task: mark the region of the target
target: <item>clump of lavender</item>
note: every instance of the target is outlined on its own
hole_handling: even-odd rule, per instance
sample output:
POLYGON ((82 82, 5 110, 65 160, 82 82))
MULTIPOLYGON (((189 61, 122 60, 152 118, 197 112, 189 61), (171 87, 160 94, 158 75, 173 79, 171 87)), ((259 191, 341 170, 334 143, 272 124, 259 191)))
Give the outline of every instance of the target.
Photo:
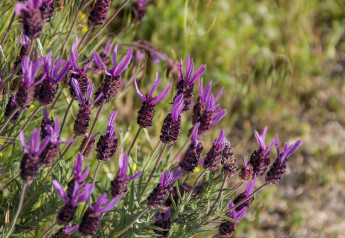
POLYGON ((91 26, 98 26, 102 25, 108 14, 110 4, 110 0, 97 0, 93 7, 91 11, 88 19, 90 27, 91 26))
POLYGON ((170 221, 171 212, 169 207, 162 212, 160 211, 156 213, 156 217, 154 225, 159 228, 164 230, 165 231, 154 229, 155 234, 162 236, 160 237, 165 237, 168 235, 171 224, 170 221))
POLYGON ((180 94, 179 96, 174 99, 172 110, 172 113, 168 114, 165 118, 162 127, 161 131, 160 140, 165 144, 172 144, 176 142, 177 141, 180 130, 181 124, 181 116, 180 114, 184 107, 183 98, 183 94, 180 94))
POLYGON ((50 167, 59 153, 59 145, 65 143, 67 144, 72 143, 73 139, 74 138, 72 138, 65 142, 60 141, 59 139, 60 135, 59 118, 57 116, 53 127, 50 125, 46 125, 45 130, 50 137, 50 140, 47 146, 43 151, 40 156, 40 163, 45 167, 50 167))
POLYGON ((79 227, 79 231, 84 235, 95 235, 100 224, 101 218, 103 213, 108 211, 113 208, 113 207, 121 198, 121 196, 118 196, 108 202, 108 200, 106 195, 105 193, 95 202, 97 203, 92 204, 88 203, 89 206, 82 218, 82 219, 81 223, 79 227), (105 205, 102 207, 100 206, 105 205))
POLYGON ((116 153, 118 140, 118 136, 121 134, 122 130, 120 130, 116 135, 115 132, 116 126, 115 119, 117 114, 117 110, 116 109, 109 117, 106 134, 105 135, 101 135, 97 143, 97 159, 100 161, 106 161, 108 160, 116 153))
POLYGON ((211 91, 212 82, 211 80, 205 87, 203 90, 203 81, 202 79, 198 81, 199 94, 200 95, 193 109, 193 123, 201 122, 199 129, 199 134, 204 135, 208 133, 212 128, 216 124, 226 115, 226 110, 221 108, 218 102, 223 92, 223 89, 220 90, 218 94, 215 99, 211 91))
MULTIPOLYGON (((17 107, 16 102, 16 95, 12 94, 12 92, 9 94, 11 95, 6 105, 6 106, 5 110, 4 115, 7 119, 11 115, 17 107)), ((19 115, 19 112, 18 112, 14 114, 10 120, 10 122, 15 122, 17 119, 19 115)))
POLYGON ((85 189, 83 193, 79 195, 79 185, 77 181, 75 181, 74 189, 71 197, 66 193, 60 183, 56 180, 52 180, 52 183, 56 191, 65 203, 65 204, 59 211, 56 217, 56 224, 65 226, 69 224, 70 221, 72 221, 76 211, 78 204, 82 202, 87 200, 92 193, 94 188, 92 184, 88 182, 85 186, 85 189))
POLYGON ((161 173, 160 179, 160 183, 158 184, 147 198, 147 204, 149 208, 156 209, 160 206, 162 205, 168 194, 170 184, 174 183, 181 176, 182 172, 180 169, 175 171, 171 172, 168 170, 162 174, 161 173))
POLYGON ((214 142, 211 148, 206 155, 206 156, 204 159, 204 161, 203 166, 205 170, 214 170, 216 169, 218 164, 220 163, 222 159, 222 155, 225 144, 225 130, 222 130, 219 135, 219 136, 214 142))
POLYGON ((79 225, 78 225, 71 227, 69 223, 68 225, 60 229, 53 235, 52 234, 52 238, 69 238, 71 234, 75 233, 79 229, 79 225))
POLYGON ((161 94, 153 98, 153 94, 158 85, 160 84, 162 79, 159 79, 158 72, 156 74, 156 80, 151 87, 149 94, 145 95, 141 93, 139 89, 134 75, 133 79, 137 94, 138 94, 139 98, 143 100, 143 103, 138 113, 137 121, 138 125, 142 128, 147 128, 152 126, 153 124, 153 115, 154 117, 156 103, 160 102, 166 96, 169 91, 172 84, 172 83, 169 84, 161 94))
POLYGON ((197 142, 202 138, 198 137, 198 129, 201 123, 197 123, 194 127, 193 131, 192 132, 191 142, 187 150, 183 156, 179 164, 180 167, 183 173, 188 174, 193 172, 194 170, 198 165, 199 160, 201 152, 203 151, 203 147, 201 142, 197 142))
POLYGON ((251 164, 253 168, 253 177, 255 173, 258 176, 262 176, 265 172, 267 168, 267 167, 270 163, 270 157, 269 159, 270 150, 274 143, 274 139, 272 142, 270 146, 266 149, 265 141, 265 137, 267 132, 267 127, 265 127, 260 135, 255 129, 254 134, 255 136, 259 145, 259 149, 254 151, 251 156, 250 159, 249 164, 251 164))
POLYGON ((128 160, 128 156, 127 152, 123 157, 123 146, 120 151, 118 163, 119 163, 119 173, 114 179, 111 183, 111 196, 114 198, 119 195, 122 196, 126 194, 127 190, 128 182, 137 178, 142 175, 142 171, 137 172, 135 175, 129 177, 127 176, 128 160))
POLYGON ((239 176, 240 180, 243 181, 247 181, 251 179, 253 175, 255 176, 254 172, 253 171, 253 166, 249 163, 247 161, 245 157, 243 157, 243 165, 240 171, 239 176))
POLYGON ((246 207, 247 208, 251 205, 254 200, 254 196, 253 196, 248 199, 247 198, 251 193, 254 187, 257 180, 257 176, 255 174, 254 177, 253 181, 249 182, 248 183, 246 187, 244 192, 238 195, 234 200, 234 204, 236 205, 246 199, 247 199, 246 201, 237 207, 235 209, 236 212, 238 212, 242 210, 242 209, 246 207))
POLYGON ((40 130, 38 129, 34 129, 32 133, 29 142, 29 146, 26 142, 24 137, 24 133, 22 131, 19 133, 19 137, 21 145, 24 147, 25 153, 21 161, 20 166, 20 177, 23 181, 24 183, 29 184, 37 177, 37 173, 39 169, 39 157, 48 144, 50 139, 49 135, 43 139, 40 145, 39 144, 40 130))
POLYGON ((297 140, 295 143, 290 146, 287 145, 287 143, 284 143, 284 151, 280 154, 278 134, 275 139, 275 144, 278 156, 277 158, 267 173, 265 179, 266 183, 270 184, 271 185, 277 185, 282 178, 286 170, 287 165, 288 157, 296 151, 302 144, 301 140, 297 140))
POLYGON ((79 191, 78 193, 79 195, 84 192, 85 184, 85 180, 88 175, 90 170, 90 166, 87 167, 83 173, 82 169, 84 158, 82 154, 78 154, 76 160, 75 164, 73 168, 73 174, 74 176, 68 184, 67 189, 67 194, 70 199, 72 197, 75 186, 75 182, 77 182, 79 186, 79 191))
POLYGON ((188 111, 192 102, 193 93, 194 85, 195 81, 201 76, 206 69, 205 65, 201 65, 197 71, 193 74, 194 67, 194 63, 192 58, 191 60, 189 53, 186 60, 186 72, 184 75, 183 70, 183 61, 181 57, 179 65, 180 73, 180 79, 176 86, 177 95, 183 94, 184 106, 183 111, 188 111))
POLYGON ((68 72, 71 66, 71 61, 63 61, 60 56, 57 60, 52 59, 52 51, 46 56, 41 58, 42 64, 42 70, 45 76, 45 77, 42 83, 38 85, 37 96, 38 101, 43 105, 47 105, 51 104, 55 96, 58 89, 58 84, 65 76, 68 72))
POLYGON ((127 68, 131 61, 132 57, 132 49, 130 48, 127 53, 125 57, 122 58, 118 64, 117 63, 116 59, 117 55, 117 45, 115 45, 113 52, 113 64, 112 69, 107 69, 101 58, 96 51, 93 55, 95 61, 98 66, 104 69, 106 75, 104 80, 100 88, 97 90, 96 94, 97 98, 102 92, 103 94, 100 100, 96 105, 96 106, 100 106, 102 102, 107 103, 117 95, 120 85, 120 74, 125 71, 126 67, 127 68))
POLYGON ((91 81, 88 85, 86 94, 85 99, 76 79, 72 78, 72 85, 75 91, 75 93, 80 103, 79 105, 80 107, 74 126, 74 134, 78 136, 87 133, 88 128, 91 120, 91 113, 92 111, 91 106, 95 103, 102 97, 102 93, 98 95, 98 96, 94 101, 90 102, 93 91, 94 84, 91 81))
POLYGON ((34 62, 31 62, 29 57, 25 56, 24 55, 23 60, 22 67, 23 77, 22 81, 16 94, 16 105, 23 110, 26 110, 31 104, 34 98, 35 92, 35 86, 41 82, 44 78, 44 75, 40 80, 36 81, 35 82, 35 77, 39 69, 40 65, 40 61, 38 60, 34 62))
POLYGON ((15 9, 15 13, 22 19, 23 23, 23 25, 24 33, 32 40, 40 37, 44 22, 42 16, 42 14, 40 8, 42 5, 42 0, 28 0, 27 6, 25 3, 17 3, 15 9))
MULTIPOLYGON (((219 227, 219 232, 218 237, 231 237, 233 233, 237 227, 238 226, 238 222, 232 221, 224 221, 219 227)), ((243 207, 242 209, 237 212, 234 210, 229 211, 227 214, 228 217, 237 221, 242 218, 245 214, 248 208, 247 207, 243 207)), ((230 209, 235 206, 233 202, 231 200, 228 205, 229 210, 230 209)))
POLYGON ((40 8, 40 9, 44 22, 50 22, 50 21, 52 17, 54 12, 55 6, 54 0, 43 0, 42 5, 40 8))
POLYGON ((223 150, 221 163, 223 166, 223 171, 229 176, 231 176, 235 174, 237 170, 238 166, 237 165, 237 159, 234 155, 234 149, 229 141, 225 139, 225 145, 223 150))
MULTIPOLYGON (((83 156, 88 157, 90 156, 92 152, 95 145, 95 137, 101 133, 99 132, 97 133, 92 136, 91 137, 86 147, 84 152, 83 152, 83 156)), ((88 134, 87 132, 86 134, 85 132, 84 137, 81 143, 79 151, 83 151, 82 150, 84 148, 85 144, 88 140, 89 135, 88 134)))

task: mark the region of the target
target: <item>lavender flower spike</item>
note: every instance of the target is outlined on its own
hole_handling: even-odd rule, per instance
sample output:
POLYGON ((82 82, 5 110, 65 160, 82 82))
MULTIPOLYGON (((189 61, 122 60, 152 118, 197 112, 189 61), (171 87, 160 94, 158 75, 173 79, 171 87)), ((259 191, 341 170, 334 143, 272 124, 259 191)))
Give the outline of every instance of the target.
MULTIPOLYGON (((235 206, 238 202, 239 203, 248 197, 251 193, 254 188, 254 187, 256 183, 257 179, 256 175, 255 174, 253 181, 249 182, 246 187, 244 192, 240 194, 234 199, 234 202, 235 206)), ((244 207, 248 207, 247 208, 251 205, 254 200, 254 198, 253 196, 247 200, 235 209, 236 213, 237 212, 241 211, 244 207)))
POLYGON ((88 174, 90 170, 90 166, 87 167, 84 171, 83 173, 82 168, 84 159, 83 155, 78 153, 75 164, 73 170, 74 177, 73 180, 77 181, 80 185, 85 180, 88 175, 88 174))
POLYGON ((17 3, 15 7, 15 13, 23 20, 23 24, 24 32, 29 38, 33 39, 38 38, 40 37, 44 22, 42 16, 42 14, 40 8, 42 4, 42 0, 27 0, 28 4, 22 3, 17 3))
POLYGON ((154 225, 162 229, 164 229, 164 231, 154 229, 155 234, 162 236, 160 237, 165 237, 168 235, 171 224, 170 221, 171 212, 170 211, 170 207, 166 208, 168 209, 163 209, 166 211, 159 211, 156 213, 156 217, 154 225))
POLYGON ((254 173, 253 172, 253 166, 249 163, 247 161, 245 157, 243 157, 243 165, 239 174, 239 177, 241 181, 246 181, 250 180, 254 173))
POLYGON ((218 164, 221 162, 223 150, 225 146, 225 130, 222 130, 220 133, 219 137, 214 141, 213 145, 209 151, 206 155, 203 166, 205 170, 214 170, 216 169, 218 164))
POLYGON ((177 95, 183 93, 184 102, 184 106, 183 111, 188 111, 192 102, 194 84, 197 79, 201 76, 206 69, 205 65, 201 65, 197 71, 193 74, 194 67, 194 63, 192 58, 191 60, 189 53, 186 60, 186 72, 184 75, 183 70, 183 61, 181 57, 180 62, 178 66, 180 71, 180 74, 181 78, 176 87, 177 93, 177 95))
POLYGON ((60 210, 57 215, 56 219, 56 223, 59 225, 67 225, 73 218, 75 214, 77 207, 78 204, 82 202, 87 200, 92 193, 94 188, 92 184, 90 183, 86 184, 84 192, 81 195, 79 192, 79 183, 75 181, 74 187, 73 191, 72 196, 68 196, 68 195, 63 189, 60 183, 56 180, 52 180, 52 183, 56 191, 65 203, 65 204, 60 210))
POLYGON ((113 208, 116 203, 121 199, 120 195, 116 196, 115 198, 108 202, 108 200, 106 197, 106 193, 105 193, 95 202, 97 203, 92 204, 88 203, 89 207, 82 218, 81 225, 80 223, 79 231, 84 235, 95 235, 100 224, 101 218, 103 213, 108 211, 113 208), (101 207, 103 204, 107 204, 102 207, 101 207))
POLYGON ((115 177, 113 181, 111 183, 111 194, 113 198, 119 195, 123 196, 127 191, 128 182, 137 178, 142 174, 142 171, 137 172, 135 175, 128 177, 127 176, 128 160, 128 156, 127 152, 123 157, 123 146, 120 151, 119 158, 118 163, 119 161, 119 167, 120 171, 117 177, 115 177))
POLYGON ((150 90, 150 93, 146 95, 142 94, 139 89, 134 75, 133 79, 136 90, 139 97, 141 99, 144 101, 138 113, 137 122, 140 127, 143 128, 151 127, 153 124, 153 118, 155 111, 155 104, 162 100, 166 96, 169 91, 171 87, 172 83, 170 83, 162 93, 156 97, 153 98, 153 94, 155 90, 160 83, 162 79, 159 79, 158 75, 158 71, 156 74, 156 80, 153 84, 150 90))
MULTIPOLYGON (((236 222, 228 221, 224 221, 219 227, 219 233, 220 237, 231 237, 231 236, 237 227, 238 223, 236 222)), ((247 210, 247 207, 245 207, 243 208, 237 212, 235 210, 231 210, 227 215, 231 218, 238 221, 240 219, 244 216, 247 210)), ((233 202, 231 200, 228 205, 229 210, 230 209, 235 206, 233 202)))
POLYGON ((176 97, 173 103, 172 112, 172 118, 175 122, 176 121, 179 119, 180 114, 182 111, 185 105, 183 99, 183 94, 181 94, 177 97, 176 97))

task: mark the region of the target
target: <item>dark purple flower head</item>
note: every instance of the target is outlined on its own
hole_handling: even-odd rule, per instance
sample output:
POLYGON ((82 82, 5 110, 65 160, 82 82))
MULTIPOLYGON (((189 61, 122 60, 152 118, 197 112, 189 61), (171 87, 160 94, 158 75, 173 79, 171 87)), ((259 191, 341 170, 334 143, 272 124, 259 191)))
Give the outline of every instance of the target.
POLYGON ((52 59, 52 52, 51 52, 46 56, 41 58, 42 60, 42 70, 45 75, 46 75, 46 80, 49 80, 56 84, 60 82, 65 76, 68 72, 72 64, 69 60, 67 61, 62 60, 60 56, 56 61, 56 59, 52 59))
POLYGON ((156 79, 152 86, 151 87, 149 94, 147 95, 142 94, 139 89, 134 75, 133 79, 137 94, 138 94, 138 97, 144 101, 153 103, 154 104, 155 104, 164 99, 164 98, 170 90, 172 83, 169 84, 163 92, 159 95, 153 98, 153 94, 158 85, 161 83, 162 79, 158 77, 158 71, 156 74, 156 79))
POLYGON ((70 205, 73 207, 77 207, 78 204, 84 201, 88 200, 89 197, 92 193, 94 188, 92 183, 89 183, 85 184, 84 192, 83 193, 79 195, 79 184, 76 180, 75 183, 71 199, 64 190, 60 183, 56 180, 55 179, 51 181, 55 189, 58 194, 66 204, 70 205))
POLYGON ((186 84, 193 85, 197 79, 201 76, 206 69, 205 65, 201 65, 197 71, 193 74, 194 66, 194 64, 193 59, 190 58, 190 54, 187 55, 186 64, 186 71, 184 75, 183 70, 183 60, 181 57, 179 65, 181 80, 183 80, 185 85, 186 84))
POLYGON ((274 139, 272 142, 270 146, 266 149, 265 141, 265 137, 267 132, 267 127, 265 127, 262 132, 260 136, 259 134, 255 129, 254 134, 255 136, 259 145, 261 151, 265 154, 269 153, 274 143, 274 139))
POLYGON ((40 145, 39 146, 40 130, 38 129, 34 129, 32 133, 29 141, 29 145, 26 143, 23 131, 20 132, 19 135, 20 142, 22 146, 23 146, 26 153, 32 156, 39 156, 43 151, 48 144, 50 139, 50 136, 45 137, 42 141, 40 145))
POLYGON ((180 95, 176 97, 173 103, 172 112, 172 119, 175 121, 177 121, 179 117, 179 116, 183 109, 185 104, 184 103, 183 98, 183 94, 180 94, 180 95))
POLYGON ((59 138, 60 132, 59 121, 59 117, 56 117, 54 125, 54 127, 50 126, 52 125, 47 125, 45 128, 45 129, 50 137, 50 143, 54 145, 59 145, 64 143, 68 144, 72 142, 73 142, 74 139, 72 138, 65 142, 60 141, 59 138))
MULTIPOLYGON (((248 208, 249 207, 243 207, 242 209, 236 212, 236 210, 235 209, 228 212, 228 217, 232 218, 233 219, 238 221, 240 219, 244 216, 248 208)), ((231 200, 228 205, 229 210, 230 209, 235 206, 233 202, 231 200)))
POLYGON ((280 152, 279 143, 278 135, 276 135, 275 140, 275 144, 278 156, 277 161, 281 163, 287 162, 289 156, 295 152, 302 144, 302 141, 300 140, 298 140, 293 144, 289 146, 288 145, 285 141, 284 146, 284 150, 281 154, 280 152))
POLYGON ((116 126, 115 119, 118 111, 117 110, 113 112, 109 117, 107 127, 106 133, 108 137, 108 138, 112 139, 116 138, 122 133, 122 129, 121 128, 117 134, 114 134, 116 129, 116 126))
POLYGON ((117 202, 121 199, 121 195, 116 196, 116 197, 108 202, 107 195, 105 192, 96 202, 97 203, 92 204, 88 203, 89 207, 89 209, 95 213, 96 214, 101 214, 108 211, 112 209, 117 202), (103 205, 105 206, 101 207, 103 205), (105 205, 103 204, 107 204, 105 205))
POLYGON ((85 99, 84 97, 76 79, 72 78, 72 80, 71 82, 74 89, 76 95, 78 99, 82 104, 84 106, 90 106, 95 103, 101 98, 103 94, 102 92, 98 95, 96 99, 90 103, 89 102, 91 98, 93 91, 94 85, 91 81, 88 85, 86 92, 85 99))
POLYGON ((109 76, 117 76, 119 75, 127 68, 131 61, 132 57, 132 49, 130 48, 127 53, 127 55, 122 58, 118 64, 117 63, 116 59, 117 55, 117 50, 118 48, 116 44, 113 51, 113 62, 112 69, 107 69, 101 58, 97 52, 94 52, 93 57, 95 61, 98 66, 104 69, 105 73, 109 76))
POLYGON ((170 208, 170 207, 163 213, 160 212, 160 211, 156 213, 156 217, 155 221, 167 221, 169 220, 171 215, 170 208))
POLYGON ((86 178, 88 175, 90 170, 90 166, 88 166, 82 173, 82 169, 84 157, 83 155, 78 153, 75 164, 73 170, 74 178, 78 183, 82 183, 86 178))
POLYGON ((173 183, 177 180, 178 180, 182 173, 181 169, 179 167, 179 169, 170 173, 170 170, 168 170, 162 174, 161 173, 160 180, 160 187, 163 188, 173 183))
POLYGON ((43 76, 39 81, 35 81, 35 78, 39 70, 40 66, 40 60, 36 60, 35 62, 32 62, 28 56, 24 56, 22 62, 22 68, 23 76, 24 76, 22 81, 27 87, 31 87, 35 86, 41 82, 44 78, 43 76))
POLYGON ((16 15, 21 16, 22 16, 23 12, 31 12, 33 10, 40 8, 42 4, 42 0, 28 0, 28 2, 27 6, 25 3, 17 3, 15 7, 15 11, 16 15))
POLYGON ((119 162, 118 160, 119 166, 119 170, 120 168, 119 174, 119 178, 120 176, 123 180, 124 181, 128 181, 133 180, 141 176, 142 172, 142 171, 137 172, 135 175, 128 177, 127 177, 128 159, 128 155, 126 152, 124 156, 123 155, 123 146, 120 151, 119 158, 119 162))
POLYGON ((255 174, 253 181, 249 182, 248 183, 245 189, 244 195, 245 194, 247 196, 249 196, 254 188, 255 186, 255 184, 257 180, 257 176, 255 174))

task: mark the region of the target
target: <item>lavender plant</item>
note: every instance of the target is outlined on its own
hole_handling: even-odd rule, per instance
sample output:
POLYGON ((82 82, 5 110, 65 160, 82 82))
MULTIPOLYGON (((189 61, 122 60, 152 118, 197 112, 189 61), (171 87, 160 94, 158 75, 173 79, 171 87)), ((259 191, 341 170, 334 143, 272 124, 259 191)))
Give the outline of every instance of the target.
MULTIPOLYGON (((24 39, 19 49, 8 53, 11 57, 6 61, 8 65, 1 75, 1 88, 4 92, 1 105, 0 136, 6 138, 15 135, 1 147, 0 174, 2 190, 0 203, 5 219, 0 220, 0 230, 5 237, 18 236, 67 237, 71 236, 122 237, 156 236, 161 237, 190 237, 206 231, 219 232, 218 237, 230 237, 254 200, 254 195, 267 185, 277 185, 286 171, 288 159, 303 143, 299 140, 290 146, 284 145, 284 151, 280 153, 278 135, 266 149, 265 141, 267 126, 260 134, 254 133, 260 147, 251 154, 249 162, 243 157, 243 164, 238 166, 237 155, 228 137, 230 130, 217 128, 217 124, 228 112, 222 108, 223 87, 214 98, 212 91, 212 81, 208 82, 204 89, 202 76, 207 67, 203 64, 194 72, 194 61, 189 53, 185 59, 186 65, 184 70, 182 57, 179 64, 146 41, 134 41, 128 44, 122 44, 121 33, 113 38, 117 43, 113 49, 112 64, 109 69, 112 38, 103 46, 104 40, 96 37, 129 1, 125 0, 110 18, 111 1, 99 0, 88 6, 86 1, 68 1, 63 9, 60 1, 43 0, 30 0, 16 3, 14 21, 23 23, 22 30, 18 23, 9 28, 24 39), (159 71, 151 85, 151 74, 140 72, 143 66, 148 72, 151 65, 145 62, 141 49, 151 57, 146 61, 151 61, 160 66, 160 62, 167 62, 167 71, 176 70, 171 76, 159 78, 159 71), (80 22, 87 30, 74 29, 80 11, 86 14, 87 24, 80 22), (277 159, 265 173, 271 162, 270 150, 274 144, 277 151, 277 159), (99 31, 93 35, 99 42, 86 42, 92 28, 99 31), (137 48, 136 57, 132 61, 132 48, 125 48, 129 45, 137 48), (199 97, 194 94, 194 84, 198 80, 199 97), (241 180, 235 187, 230 186, 230 180, 241 180), (254 190, 262 176, 266 176, 261 186, 254 190), (246 184, 245 191, 236 195, 242 184, 246 184), (185 141, 186 148, 180 146, 183 137, 189 138, 185 141), (71 47, 69 38, 72 34, 75 40, 71 47), (65 49, 72 51, 66 59, 65 49), (69 11, 71 19, 62 15, 69 11), (121 129, 116 133, 116 125, 121 125, 121 129), (20 81, 18 87, 14 86, 16 79, 20 81), (142 101, 139 106, 135 94, 142 101), (30 136, 29 144, 25 140, 25 136, 30 136), (18 67, 22 71, 10 72, 18 67), (138 129, 137 133, 133 135, 133 128, 138 129), (118 63, 118 55, 124 55, 118 63), (69 86, 69 94, 63 91, 69 86), (118 145, 122 149, 116 155, 118 145), (161 92, 154 97, 155 90, 161 92), (212 143, 208 142, 218 134, 212 143), (154 150, 153 142, 158 142, 154 150), (83 34, 82 41, 77 40, 83 34), (176 90, 170 90, 174 84, 176 90), (194 112, 187 112, 192 107, 194 112), (18 135, 20 145, 16 140, 18 135)), ((131 7, 131 24, 139 24, 145 17, 148 1, 137 0, 131 7)), ((12 44, 9 37, 4 45, 12 44)))

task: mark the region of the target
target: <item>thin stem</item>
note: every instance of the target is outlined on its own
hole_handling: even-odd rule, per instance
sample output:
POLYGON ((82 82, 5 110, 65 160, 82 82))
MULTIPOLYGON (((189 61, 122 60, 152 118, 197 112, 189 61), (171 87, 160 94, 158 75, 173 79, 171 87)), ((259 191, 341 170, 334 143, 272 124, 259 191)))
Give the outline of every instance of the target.
POLYGON ((188 194, 188 195, 185 201, 188 201, 194 190, 196 186, 199 181, 207 171, 208 170, 203 170, 203 171, 196 180, 193 185, 193 186, 188 194))
MULTIPOLYGON (((154 173, 157 168, 160 161, 164 152, 167 147, 167 143, 166 145, 165 143, 161 150, 155 165, 146 183, 145 184, 145 185, 140 195, 140 197, 143 195, 150 181, 153 176, 154 173)), ((140 199, 139 200, 140 202, 140 199)))
POLYGON ((8 35, 8 33, 11 27, 15 17, 15 13, 14 12, 10 21, 10 23, 6 30, 6 32, 0 44, 0 48, 2 46, 8 35))
POLYGON ((71 99, 71 100, 64 115, 63 120, 60 127, 60 132, 59 134, 61 135, 63 128, 67 118, 67 116, 74 101, 74 99, 71 99))
POLYGON ((87 38, 87 37, 91 31, 92 31, 94 27, 92 26, 90 26, 87 31, 84 35, 80 42, 79 42, 77 50, 78 49, 80 48, 80 47, 87 38))
POLYGON ((43 238, 47 236, 48 238, 53 231, 57 225, 55 222, 51 227, 47 228, 49 229, 45 231, 47 232, 43 232, 45 233, 40 237, 43 238))
POLYGON ((55 99, 51 105, 50 110, 49 108, 48 116, 49 116, 55 105, 62 94, 65 88, 66 87, 63 87, 55 98, 55 99))
MULTIPOLYGON (((7 136, 9 138, 10 138, 12 134, 15 129, 16 125, 18 124, 21 117, 24 112, 23 110, 21 111, 20 112, 10 132, 7 136)), ((13 140, 9 141, 1 148, 0 147, 0 151, 4 150, 5 149, 10 145, 15 142, 15 138, 17 138, 17 134, 14 138, 13 136, 13 140)), ((16 133, 19 134, 19 133, 20 132, 16 133)))
POLYGON ((147 169, 146 168, 156 153, 157 150, 161 142, 160 140, 159 140, 155 147, 154 151, 153 151, 151 156, 150 157, 148 161, 145 165, 143 169, 143 171, 147 169))
POLYGON ((19 202, 15 215, 13 219, 10 227, 8 232, 5 237, 6 238, 10 237, 10 236, 12 233, 17 220, 22 208, 23 203, 26 192, 29 185, 28 184, 24 184, 22 189, 19 202))
POLYGON ((129 224, 114 236, 114 238, 116 238, 120 236, 130 228, 141 216, 149 210, 149 207, 146 208, 135 217, 129 224))
POLYGON ((80 152, 81 154, 85 154, 84 153, 90 140, 92 136, 92 134, 94 130, 95 126, 100 114, 105 102, 105 100, 103 100, 101 104, 102 105, 100 105, 95 118, 88 136, 86 141, 83 147, 80 152))
POLYGON ((93 182, 93 187, 95 185, 96 179, 100 166, 102 162, 103 161, 99 161, 94 174, 93 180, 92 184, 93 182))
POLYGON ((142 128, 140 126, 133 141, 127 153, 129 155, 135 143, 142 128))
MULTIPOLYGON (((89 43, 94 41, 105 27, 109 25, 109 24, 116 16, 122 9, 129 0, 125 0, 113 14, 100 28, 97 32, 92 38, 92 39, 88 41, 89 43)), ((88 45, 87 43, 84 48, 80 51, 82 52, 88 45)))
POLYGON ((63 55, 64 51, 65 51, 67 46, 67 42, 70 36, 77 21, 78 16, 83 4, 85 0, 82 0, 78 8, 74 18, 71 26, 66 38, 65 39, 63 43, 63 47, 60 53, 60 55, 63 55))
MULTIPOLYGON (((43 105, 39 105, 33 112, 26 122, 23 126, 19 131, 24 131, 29 124, 32 120, 33 118, 37 113, 42 106, 43 105)), ((15 136, 16 139, 17 137, 18 136, 20 132, 18 132, 15 136)))
POLYGON ((211 212, 218 202, 220 200, 222 192, 224 188, 225 183, 228 177, 228 176, 229 175, 225 174, 223 182, 221 188, 217 197, 214 203, 211 207, 211 209, 209 209, 209 213, 211 212))
POLYGON ((191 140, 193 132, 192 134, 191 132, 188 138, 178 152, 175 156, 173 161, 175 161, 187 145, 190 140, 191 140))
POLYGON ((14 115, 20 110, 18 106, 10 115, 3 124, 1 128, 0 129, 0 136, 4 130, 14 115))
POLYGON ((243 181, 239 181, 241 182, 237 182, 239 183, 233 188, 231 192, 230 192, 225 196, 227 197, 231 196, 243 183, 243 181))

